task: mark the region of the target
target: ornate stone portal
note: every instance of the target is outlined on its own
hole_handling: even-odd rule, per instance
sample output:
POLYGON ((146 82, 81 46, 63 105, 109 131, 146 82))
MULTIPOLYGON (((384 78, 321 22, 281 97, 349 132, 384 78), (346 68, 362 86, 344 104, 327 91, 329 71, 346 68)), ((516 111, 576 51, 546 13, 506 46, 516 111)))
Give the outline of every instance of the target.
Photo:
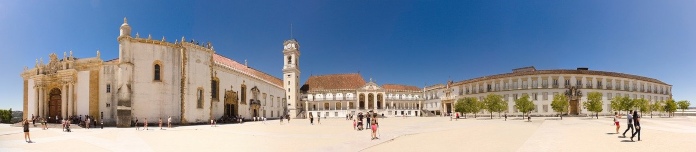
POLYGON ((234 117, 238 116, 239 101, 238 97, 238 93, 232 90, 227 90, 226 92, 225 90, 224 101, 225 106, 224 108, 225 112, 224 115, 229 117, 236 116, 234 117))
POLYGON ((569 100, 569 104, 570 108, 569 111, 569 115, 579 115, 580 108, 579 103, 580 105, 579 101, 582 96, 582 92, 574 86, 571 86, 565 93, 569 100))

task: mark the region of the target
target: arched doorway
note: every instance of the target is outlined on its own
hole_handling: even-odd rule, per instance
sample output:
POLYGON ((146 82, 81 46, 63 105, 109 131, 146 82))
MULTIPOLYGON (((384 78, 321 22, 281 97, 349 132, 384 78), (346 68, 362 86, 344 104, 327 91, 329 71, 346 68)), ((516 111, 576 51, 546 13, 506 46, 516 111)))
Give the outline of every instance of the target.
POLYGON ((258 117, 258 110, 257 109, 253 109, 253 117, 258 117))
POLYGON ((382 104, 383 106, 382 102, 383 104, 383 95, 381 94, 377 94, 377 109, 383 109, 382 104))
POLYGON ((229 117, 236 117, 240 116, 238 114, 239 102, 238 93, 234 91, 230 90, 226 91, 225 92, 224 100, 225 104, 224 108, 225 112, 225 115, 229 117))
MULTIPOLYGON (((57 88, 53 88, 49 93, 48 110, 48 117, 50 117, 54 118, 60 116, 62 116, 62 102, 61 90, 57 88)), ((50 122, 56 123, 55 119, 50 119, 50 122)))
POLYGON ((365 109, 365 96, 364 94, 360 94, 359 97, 359 109, 365 109))

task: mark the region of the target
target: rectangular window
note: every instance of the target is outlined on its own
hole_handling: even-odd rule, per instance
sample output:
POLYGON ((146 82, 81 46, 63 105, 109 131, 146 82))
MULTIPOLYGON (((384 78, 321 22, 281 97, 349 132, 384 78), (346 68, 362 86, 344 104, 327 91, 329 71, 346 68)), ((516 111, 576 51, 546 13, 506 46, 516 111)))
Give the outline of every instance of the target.
POLYGON ((197 95, 197 108, 203 108, 203 90, 201 89, 199 89, 197 95))
POLYGON ((544 112, 548 112, 548 105, 543 105, 543 110, 544 112))
POLYGON ((519 99, 518 98, 518 94, 513 94, 514 101, 515 100, 519 99))
POLYGON ((533 99, 534 100, 538 100, 537 95, 539 94, 535 93, 532 93, 533 99))
POLYGON ((543 95, 543 100, 548 100, 548 92, 544 92, 543 95))
POLYGON ((110 93, 111 91, 111 86, 112 85, 108 84, 106 86, 106 93, 110 93))

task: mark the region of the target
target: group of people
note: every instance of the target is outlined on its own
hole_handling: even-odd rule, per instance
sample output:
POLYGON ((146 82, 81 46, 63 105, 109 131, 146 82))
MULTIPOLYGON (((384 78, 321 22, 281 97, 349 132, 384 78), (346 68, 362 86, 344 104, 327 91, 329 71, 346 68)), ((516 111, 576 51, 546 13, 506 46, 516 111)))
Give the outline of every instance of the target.
MULTIPOLYGON (((134 124, 136 128, 136 130, 139 130, 139 121, 137 117, 135 117, 134 124)), ((145 118, 143 124, 144 130, 148 130, 148 122, 147 118, 145 118)), ((170 128, 171 128, 171 123, 172 119, 170 115, 167 119, 167 127, 170 128)), ((158 122, 160 130, 163 130, 162 125, 163 125, 163 121, 160 117, 158 122)), ((211 120, 211 125, 213 124, 213 120, 211 120)))
MULTIPOLYGON (((640 136, 641 127, 640 124, 640 115, 638 115, 637 111, 632 110, 626 115, 627 117, 627 126, 626 130, 622 134, 625 139, 626 135, 626 134, 629 129, 631 130, 631 138, 630 136, 631 141, 635 141, 632 139, 637 135, 638 142, 639 141, 641 141, 640 136)), ((617 114, 619 113, 615 111, 614 124, 616 127, 616 134, 620 133, 619 132, 620 126, 619 120, 621 119, 621 115, 617 114)))
MULTIPOLYGON (((378 114, 370 112, 364 115, 361 111, 357 116, 357 119, 353 119, 353 126, 354 130, 358 130, 359 131, 363 130, 363 126, 365 126, 365 129, 371 129, 371 134, 372 140, 379 139, 377 135, 377 130, 379 126, 377 119, 378 118, 378 114), (363 122, 367 123, 365 124, 367 125, 363 125, 363 122), (363 119, 367 119, 364 122, 363 119)), ((347 118, 352 118, 352 115, 348 115, 347 118)))
POLYGON ((287 119, 288 124, 290 120, 290 119, 289 115, 285 114, 287 115, 282 116, 279 118, 281 126, 283 123, 283 119, 287 119))

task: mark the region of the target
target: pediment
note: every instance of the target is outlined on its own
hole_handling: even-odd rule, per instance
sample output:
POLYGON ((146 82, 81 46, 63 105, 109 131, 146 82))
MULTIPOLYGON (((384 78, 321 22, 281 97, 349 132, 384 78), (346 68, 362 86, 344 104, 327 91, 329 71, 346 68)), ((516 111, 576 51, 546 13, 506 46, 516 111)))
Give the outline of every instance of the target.
POLYGON ((367 83, 359 89, 362 90, 382 90, 382 88, 380 86, 373 82, 369 82, 367 83))

